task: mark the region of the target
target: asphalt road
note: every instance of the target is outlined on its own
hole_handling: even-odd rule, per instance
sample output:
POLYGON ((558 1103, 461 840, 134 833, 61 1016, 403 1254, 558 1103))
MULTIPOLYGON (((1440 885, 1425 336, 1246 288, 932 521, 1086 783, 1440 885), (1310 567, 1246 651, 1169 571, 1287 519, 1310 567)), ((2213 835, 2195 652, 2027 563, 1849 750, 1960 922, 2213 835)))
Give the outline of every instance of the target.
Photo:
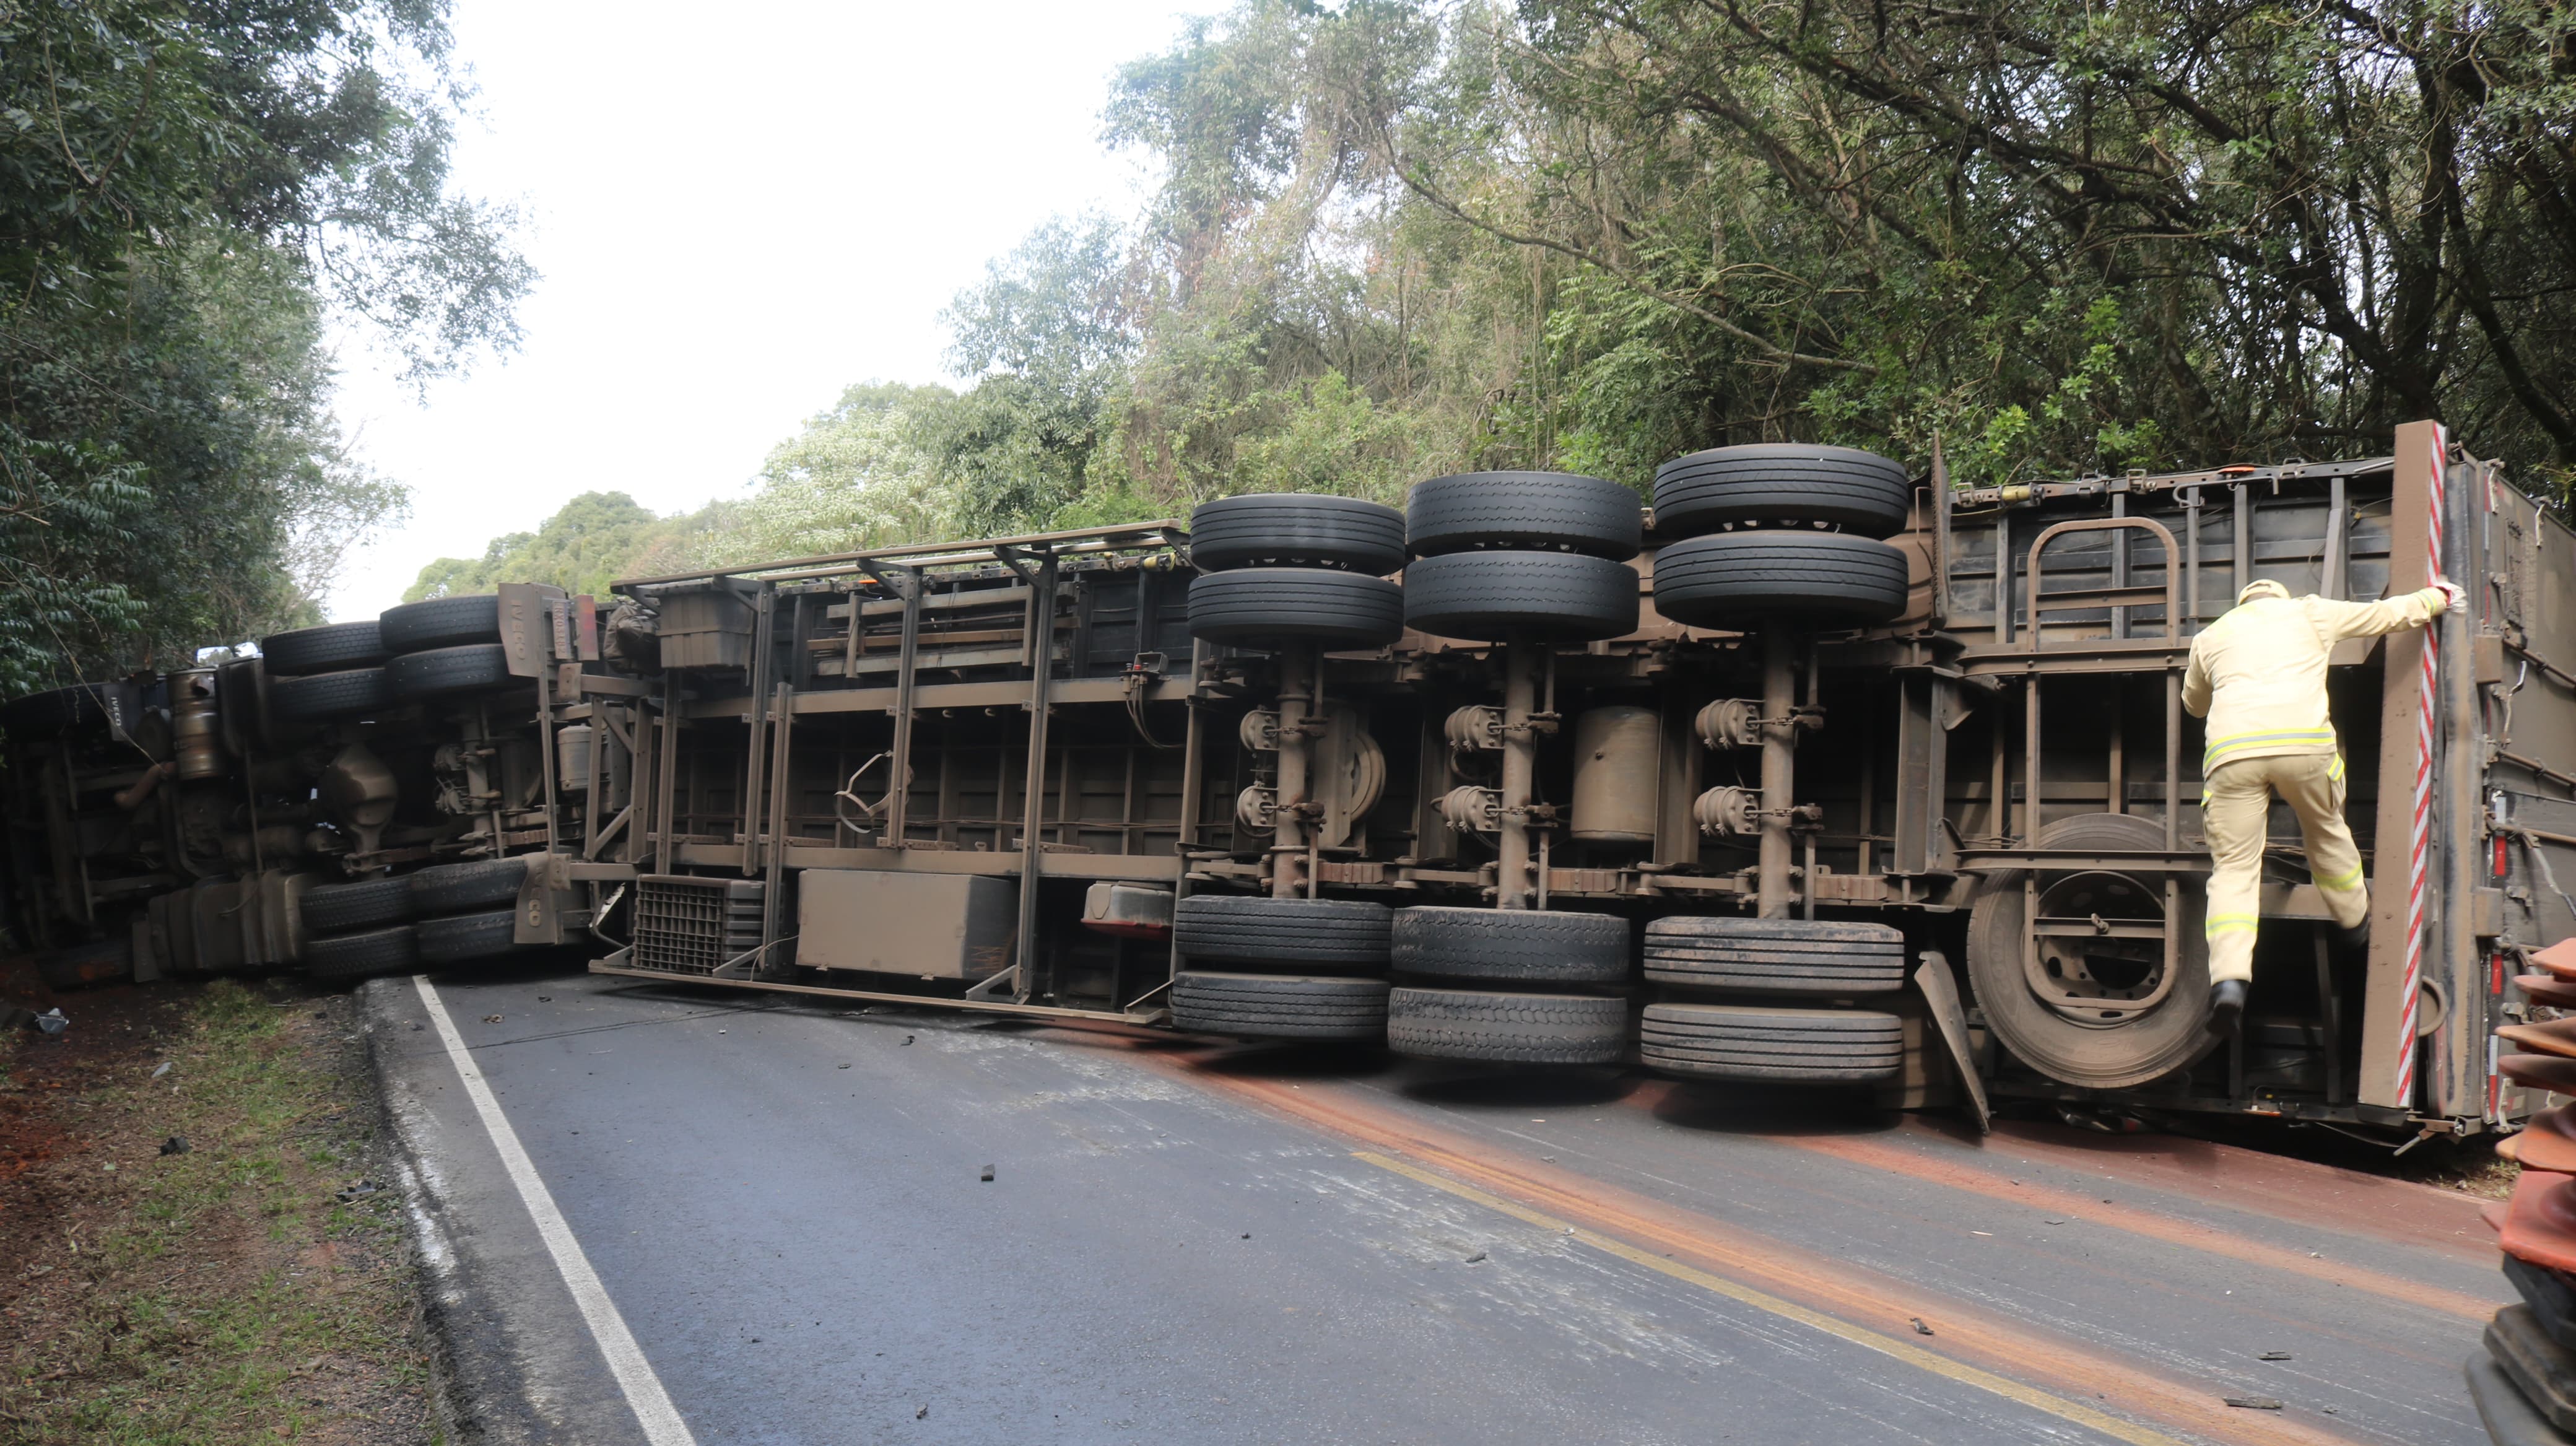
MULTIPOLYGON (((953 1014, 856 1010, 555 973, 436 981, 439 1003, 688 1434, 703 1443, 1016 1442, 1832 1443, 2485 1441, 2459 1377, 2488 1311, 2512 1297, 2472 1203, 2437 1191, 2215 1146, 2026 1129, 1979 1142, 1847 1102, 1677 1086, 1627 1073, 1525 1078, 1310 1050, 1232 1047, 953 1014)), ((474 1106, 413 980, 368 987, 379 1065, 403 1132, 453 1376, 494 1439, 624 1443, 648 1439, 474 1106)))

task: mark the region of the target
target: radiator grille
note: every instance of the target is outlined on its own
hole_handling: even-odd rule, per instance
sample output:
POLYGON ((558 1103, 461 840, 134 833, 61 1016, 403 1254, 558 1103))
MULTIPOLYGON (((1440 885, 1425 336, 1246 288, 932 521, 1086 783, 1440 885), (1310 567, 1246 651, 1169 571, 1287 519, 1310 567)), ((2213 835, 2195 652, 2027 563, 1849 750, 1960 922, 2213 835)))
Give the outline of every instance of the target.
POLYGON ((760 944, 764 882, 681 876, 648 876, 637 881, 632 966, 677 974, 705 976, 760 944))

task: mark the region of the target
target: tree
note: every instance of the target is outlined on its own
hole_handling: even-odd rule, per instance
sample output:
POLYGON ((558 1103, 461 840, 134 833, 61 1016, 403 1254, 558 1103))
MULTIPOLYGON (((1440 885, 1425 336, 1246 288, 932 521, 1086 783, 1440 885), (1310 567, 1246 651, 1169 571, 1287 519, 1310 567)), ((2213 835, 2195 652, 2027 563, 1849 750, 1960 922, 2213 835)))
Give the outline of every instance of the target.
POLYGON ((0 693, 106 672, 318 618, 316 603, 341 548, 401 509, 402 490, 351 463, 328 410, 331 367, 322 320, 333 309, 358 316, 422 378, 516 340, 511 309, 532 275, 506 242, 510 217, 450 193, 445 162, 452 115, 465 94, 445 73, 445 0, 73 0, 32 6, 0 2, 0 486, 0 693))

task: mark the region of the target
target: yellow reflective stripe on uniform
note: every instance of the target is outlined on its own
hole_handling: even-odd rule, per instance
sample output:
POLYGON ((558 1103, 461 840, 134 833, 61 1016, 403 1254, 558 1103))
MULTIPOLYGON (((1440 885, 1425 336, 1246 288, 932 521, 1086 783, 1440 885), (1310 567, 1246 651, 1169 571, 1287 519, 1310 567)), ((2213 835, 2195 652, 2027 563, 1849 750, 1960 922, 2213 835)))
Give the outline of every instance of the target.
POLYGON ((2207 741, 2204 754, 2204 775, 2232 754, 2253 748, 2275 745, 2322 745, 2331 750, 2337 742, 2336 735, 2332 729, 2239 734, 2207 741))
POLYGON ((2360 887, 2366 871, 2362 865, 2357 864, 2346 873, 2332 876, 2314 875, 2314 881, 2319 889, 2336 892, 2348 892, 2360 887))
POLYGON ((2205 937, 2213 938, 2222 934, 2236 932, 2257 932, 2259 917, 2255 915, 2228 914, 2209 916, 2205 922, 2205 937))
POLYGON ((2340 782, 2346 778, 2346 766, 2343 757, 2339 754, 2332 759, 2327 772, 2330 780, 2340 782))

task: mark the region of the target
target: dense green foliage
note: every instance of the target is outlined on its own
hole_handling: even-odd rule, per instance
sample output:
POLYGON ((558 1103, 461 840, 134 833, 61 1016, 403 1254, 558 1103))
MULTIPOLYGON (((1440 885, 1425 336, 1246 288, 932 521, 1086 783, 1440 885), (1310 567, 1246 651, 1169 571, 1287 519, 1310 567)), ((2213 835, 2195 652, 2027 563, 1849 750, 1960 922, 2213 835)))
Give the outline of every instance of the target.
POLYGON ((0 529, 0 695, 159 660, 317 617, 316 600, 347 543, 402 509, 404 492, 350 460, 330 413, 326 316, 353 316, 422 378, 455 367, 478 346, 512 341, 510 308, 531 277, 505 240, 508 218, 448 194, 446 153, 458 92, 445 81, 445 0, 0 0, 0 529))
MULTIPOLYGON (((1157 159, 1163 183, 1141 217, 1045 227, 949 312, 965 393, 909 396, 870 424, 887 443, 869 495, 904 500, 855 529, 827 504, 845 473, 770 469, 751 507, 824 525, 722 540, 709 558, 812 551, 933 531, 1001 532, 1175 513, 1212 494, 1288 488, 1398 499, 1409 481, 1469 467, 1538 466, 1595 472, 1643 488, 1658 461, 1698 447, 1788 438, 1862 445, 1926 468, 1937 437, 1959 482, 2384 451, 2397 422, 2436 416, 2532 490, 2565 501, 2576 447, 2576 9, 2546 0, 2366 0, 2306 9, 2170 0, 2107 7, 2070 0, 1533 0, 1496 4, 1250 0, 1123 72, 1105 109, 1106 139, 1157 159)), ((836 410, 790 450, 848 427, 836 410)))

